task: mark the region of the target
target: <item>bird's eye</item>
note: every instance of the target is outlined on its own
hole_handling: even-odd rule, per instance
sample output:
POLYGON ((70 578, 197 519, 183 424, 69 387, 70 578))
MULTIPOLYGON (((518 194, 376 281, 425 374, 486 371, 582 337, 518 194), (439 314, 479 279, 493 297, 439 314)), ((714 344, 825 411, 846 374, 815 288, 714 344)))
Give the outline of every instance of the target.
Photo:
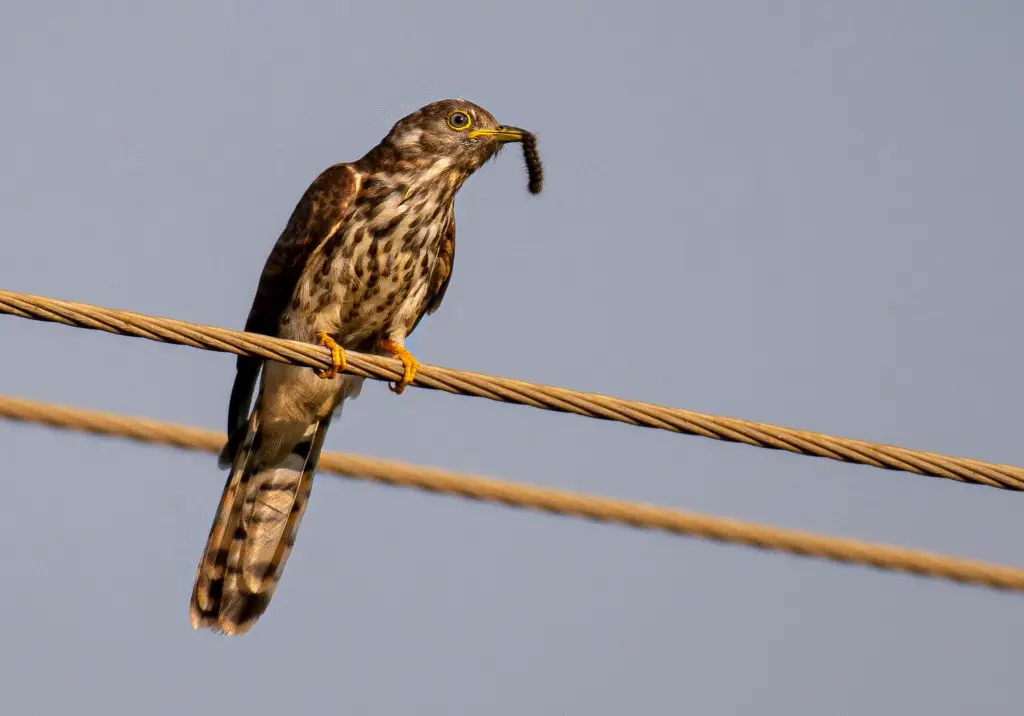
POLYGON ((467 129, 472 123, 468 114, 462 111, 454 111, 448 116, 447 121, 448 126, 454 130, 459 131, 467 129))

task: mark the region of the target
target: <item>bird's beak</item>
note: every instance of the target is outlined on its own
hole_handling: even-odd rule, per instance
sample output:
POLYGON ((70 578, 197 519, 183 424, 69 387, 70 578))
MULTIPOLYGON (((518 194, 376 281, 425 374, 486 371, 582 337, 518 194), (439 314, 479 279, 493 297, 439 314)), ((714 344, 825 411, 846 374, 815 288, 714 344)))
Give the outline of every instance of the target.
POLYGON ((493 138, 501 143, 516 142, 522 142, 526 131, 517 127, 501 125, 493 129, 486 129, 484 128, 473 130, 469 133, 469 138, 486 137, 493 138))

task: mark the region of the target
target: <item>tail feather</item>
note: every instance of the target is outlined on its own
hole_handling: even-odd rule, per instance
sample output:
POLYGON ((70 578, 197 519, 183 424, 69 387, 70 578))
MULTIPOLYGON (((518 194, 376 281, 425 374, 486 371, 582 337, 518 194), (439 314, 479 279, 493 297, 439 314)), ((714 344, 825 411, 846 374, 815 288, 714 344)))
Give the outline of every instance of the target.
POLYGON ((215 627, 220 604, 232 537, 237 525, 241 505, 238 499, 246 493, 245 485, 250 478, 246 468, 250 458, 259 415, 254 412, 238 449, 234 450, 232 468, 227 479, 197 572, 191 603, 190 616, 194 628, 215 627))
POLYGON ((296 537, 309 497, 314 473, 330 422, 329 418, 312 424, 286 457, 278 464, 267 466, 256 465, 254 444, 258 430, 259 410, 250 419, 245 437, 239 445, 197 573, 190 609, 193 628, 207 627, 230 635, 246 633, 266 609, 282 574, 296 537))
POLYGON ((247 484, 241 519, 246 539, 238 544, 240 573, 246 590, 253 593, 263 593, 275 586, 280 569, 294 540, 311 490, 313 473, 311 455, 316 437, 326 433, 324 424, 320 423, 312 427, 281 464, 274 468, 262 471, 247 484))

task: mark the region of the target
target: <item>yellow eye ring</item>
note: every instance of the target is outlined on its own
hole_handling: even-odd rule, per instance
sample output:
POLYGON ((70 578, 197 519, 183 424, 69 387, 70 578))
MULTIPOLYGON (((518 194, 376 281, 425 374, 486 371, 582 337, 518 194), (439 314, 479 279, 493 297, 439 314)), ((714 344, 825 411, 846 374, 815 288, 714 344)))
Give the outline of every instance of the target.
POLYGON ((455 110, 449 114, 446 121, 448 126, 455 131, 463 131, 472 126, 472 120, 470 116, 467 112, 460 110, 455 110))

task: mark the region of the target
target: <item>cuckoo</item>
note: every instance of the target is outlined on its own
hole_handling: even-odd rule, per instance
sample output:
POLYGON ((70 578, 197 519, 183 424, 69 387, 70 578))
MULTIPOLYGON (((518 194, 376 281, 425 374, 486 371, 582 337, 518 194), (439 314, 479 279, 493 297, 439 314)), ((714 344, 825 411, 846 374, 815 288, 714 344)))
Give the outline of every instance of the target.
POLYGON ((423 318, 438 309, 451 279, 455 247, 454 197, 467 178, 508 142, 522 142, 530 176, 530 192, 540 192, 541 170, 533 135, 519 128, 500 124, 483 108, 465 100, 443 100, 426 106, 398 121, 386 136, 358 161, 330 166, 317 177, 302 196, 266 262, 245 327, 247 331, 325 345, 332 351, 332 368, 319 373, 307 368, 240 356, 228 408, 228 440, 218 462, 230 471, 198 569, 190 605, 191 624, 233 635, 248 632, 268 606, 295 541, 328 427, 345 400, 359 394, 363 378, 345 373, 345 349, 395 356, 402 361, 403 375, 391 388, 398 394, 414 379, 418 364, 404 343, 423 318))

